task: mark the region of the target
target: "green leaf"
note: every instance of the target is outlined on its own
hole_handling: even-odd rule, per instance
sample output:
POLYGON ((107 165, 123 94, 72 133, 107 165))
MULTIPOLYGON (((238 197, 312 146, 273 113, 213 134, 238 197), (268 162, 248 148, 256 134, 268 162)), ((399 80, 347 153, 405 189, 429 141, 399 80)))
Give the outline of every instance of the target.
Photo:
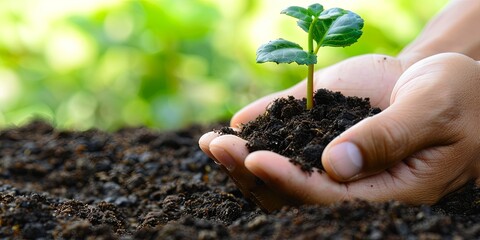
POLYGON ((290 41, 282 39, 277 39, 270 42, 259 47, 257 51, 257 63, 271 62, 280 63, 290 63, 295 62, 300 65, 316 64, 317 58, 315 54, 304 51, 302 47, 299 45, 290 41))
POLYGON ((317 43, 317 44, 321 44, 325 36, 333 21, 332 19, 322 19, 321 21, 317 21, 312 30, 313 38, 317 43))
POLYGON ((309 32, 309 28, 312 22, 312 20, 308 21, 298 20, 297 23, 297 25, 301 28, 306 32, 308 33, 309 32))
MULTIPOLYGON (((313 39, 321 46, 326 46, 341 47, 348 46, 356 42, 362 34, 363 23, 363 19, 355 13, 339 8, 333 8, 322 12, 317 21, 313 29, 313 39)), ((305 30, 304 27, 306 27, 308 23, 302 23, 303 27, 298 23, 301 28, 305 30)))
POLYGON ((347 13, 335 19, 326 33, 321 46, 325 46, 342 47, 348 46, 354 43, 359 39, 362 34, 362 30, 364 23, 363 19, 358 15, 348 10, 347 13))
POLYGON ((349 11, 339 8, 332 8, 322 12, 322 13, 319 17, 320 20, 327 19, 331 19, 333 20, 343 15, 348 13, 349 11))
POLYGON ((292 17, 296 18, 303 21, 311 21, 312 19, 312 15, 311 15, 309 10, 302 7, 296 6, 290 6, 292 7, 288 7, 288 8, 281 11, 281 14, 285 14, 292 17))
POLYGON ((316 3, 317 4, 313 4, 308 7, 308 10, 311 16, 312 15, 314 17, 319 17, 322 12, 324 11, 324 7, 320 4, 316 3))
MULTIPOLYGON (((313 4, 308 7, 308 9, 300 8, 303 10, 295 10, 297 11, 296 16, 300 16, 301 14, 308 15, 308 17, 302 16, 303 17, 295 17, 300 20, 296 24, 306 32, 308 33, 310 26, 312 22, 313 18, 319 17, 322 12, 324 11, 324 7, 320 4, 313 4)), ((292 9, 290 14, 293 14, 294 10, 295 9, 299 7, 290 7, 294 9, 292 9)), ((286 8, 289 9, 291 8, 286 8)))

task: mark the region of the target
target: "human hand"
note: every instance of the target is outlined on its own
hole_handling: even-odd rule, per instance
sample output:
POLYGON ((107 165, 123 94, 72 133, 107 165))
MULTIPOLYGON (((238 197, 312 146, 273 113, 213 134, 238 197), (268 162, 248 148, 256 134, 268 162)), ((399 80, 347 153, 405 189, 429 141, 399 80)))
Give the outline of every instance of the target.
MULTIPOLYGON (((287 158, 269 151, 258 151, 249 154, 244 145, 246 141, 230 135, 216 137, 210 133, 204 136, 200 142, 203 150, 223 164, 227 163, 228 158, 235 162, 236 166, 245 169, 260 179, 279 196, 300 203, 330 203, 347 199, 359 198, 376 201, 383 201, 393 199, 415 204, 425 203, 431 204, 473 179, 480 183, 480 139, 480 127, 477 122, 480 117, 480 93, 480 64, 468 57, 458 54, 449 53, 432 56, 413 65, 399 78, 391 93, 390 106, 380 113, 364 120, 347 130, 328 145, 322 157, 322 162, 328 174, 315 174, 309 175, 290 163, 287 158)), ((268 202, 264 202, 264 208, 268 208, 268 202)), ((234 176, 236 168, 230 173, 234 176)))
MULTIPOLYGON (((403 71, 404 62, 400 59, 381 55, 376 55, 372 54, 357 57, 346 60, 316 73, 316 88, 327 88, 336 91, 340 91, 346 95, 369 97, 373 105, 383 108, 389 105, 389 99, 393 87, 396 81, 403 71)), ((294 204, 294 202, 284 201, 279 201, 279 199, 286 200, 294 199, 281 197, 283 193, 274 192, 274 189, 264 185, 259 185, 255 175, 252 174, 245 166, 243 161, 248 154, 248 152, 245 147, 245 141, 237 137, 228 135, 220 136, 215 133, 211 132, 204 135, 200 140, 200 146, 211 158, 217 159, 232 171, 226 170, 245 195, 245 196, 254 198, 260 206, 264 205, 265 208, 274 209, 286 204, 294 204), (234 169, 231 164, 237 160, 239 161, 234 169), (232 150, 234 157, 228 156, 232 150), (226 159, 235 159, 230 161, 226 159)), ((290 89, 270 95, 258 100, 241 110, 232 118, 231 126, 236 127, 240 124, 254 119, 265 111, 267 106, 275 99, 281 97, 286 97, 290 95, 300 98, 305 96, 305 81, 290 89)))

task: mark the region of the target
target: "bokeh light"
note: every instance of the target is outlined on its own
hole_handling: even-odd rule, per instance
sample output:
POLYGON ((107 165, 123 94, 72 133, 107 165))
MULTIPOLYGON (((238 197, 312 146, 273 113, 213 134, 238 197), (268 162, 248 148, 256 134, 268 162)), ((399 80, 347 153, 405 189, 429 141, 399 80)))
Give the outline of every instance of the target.
MULTIPOLYGON (((48 0, 17 0, 13 1, 0 1, 0 127, 24 123, 37 116, 52 121, 58 128, 88 129, 93 127, 108 130, 140 125, 162 129, 180 128, 193 123, 208 123, 228 118, 243 106, 263 95, 289 87, 305 77, 305 69, 295 65, 255 64, 255 48, 267 41, 280 37, 299 42, 305 41, 303 33, 289 17, 278 13, 291 4, 306 6, 317 1, 255 0, 101 0, 70 0, 66 1, 48 0)), ((448 1, 444 0, 430 0, 420 1, 408 0, 386 1, 379 0, 359 1, 343 0, 335 1, 327 0, 321 3, 328 7, 344 7, 359 13, 365 20, 364 36, 353 47, 337 49, 331 48, 322 49, 318 67, 324 67, 354 55, 369 53, 381 53, 395 55, 419 33, 425 24, 448 1)))

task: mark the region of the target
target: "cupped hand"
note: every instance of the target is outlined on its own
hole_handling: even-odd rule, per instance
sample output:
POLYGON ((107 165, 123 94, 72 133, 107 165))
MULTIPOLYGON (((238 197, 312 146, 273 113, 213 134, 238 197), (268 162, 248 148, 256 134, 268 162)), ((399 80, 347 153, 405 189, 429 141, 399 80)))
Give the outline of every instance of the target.
MULTIPOLYGON (((389 105, 389 98, 395 82, 403 71, 404 63, 399 59, 383 55, 370 54, 348 59, 319 71, 315 75, 315 88, 325 88, 335 91, 339 91, 346 95, 368 97, 373 105, 383 108, 389 105)), ((246 197, 250 197, 266 210, 275 209, 283 205, 297 203, 294 197, 285 197, 285 192, 277 191, 275 186, 264 185, 260 184, 256 176, 246 168, 244 161, 249 154, 245 146, 245 141, 232 135, 220 135, 210 131, 200 139, 199 144, 202 150, 213 159, 221 164, 246 197)), ((235 114, 231 121, 231 125, 234 129, 242 124, 254 119, 259 115, 264 113, 268 105, 276 98, 291 96, 299 98, 304 97, 306 93, 306 81, 303 81, 289 89, 266 96, 250 104, 235 114)), ((286 162, 285 166, 277 169, 297 171, 290 163, 286 162)), ((267 156, 268 160, 276 161, 279 156, 267 156)), ((267 151, 268 155, 273 153, 267 151)))
MULTIPOLYGON (((347 95, 355 95, 371 98, 372 104, 384 108, 382 112, 370 118, 365 119, 346 131, 327 146, 322 157, 322 162, 328 174, 315 174, 309 175, 290 163, 288 159, 272 152, 260 151, 249 153, 245 147, 245 141, 232 135, 219 136, 214 133, 208 133, 201 138, 200 145, 205 152, 228 169, 230 175, 247 196, 252 196, 265 210, 272 210, 286 204, 307 203, 331 203, 341 200, 357 198, 379 201, 394 199, 411 203, 433 203, 446 194, 464 185, 468 180, 478 178, 480 165, 476 156, 480 153, 480 129, 475 122, 480 116, 480 107, 476 104, 480 99, 480 95, 476 91, 480 86, 480 72, 478 63, 467 57, 456 54, 441 54, 416 63, 403 73, 401 61, 388 57, 383 61, 357 61, 363 58, 371 58, 369 55, 346 61, 323 70, 317 75, 323 78, 317 81, 317 86, 341 91, 347 95), (261 179, 265 184, 259 190, 255 176, 261 179), (368 64, 384 63, 382 67, 368 67, 368 64), (358 66, 349 65, 350 61, 360 63, 358 66), (357 78, 365 74, 373 78, 357 78)), ((233 125, 246 121, 261 113, 260 106, 268 104, 264 99, 280 97, 284 94, 301 94, 297 86, 289 90, 258 100, 241 111, 231 120, 233 125)))

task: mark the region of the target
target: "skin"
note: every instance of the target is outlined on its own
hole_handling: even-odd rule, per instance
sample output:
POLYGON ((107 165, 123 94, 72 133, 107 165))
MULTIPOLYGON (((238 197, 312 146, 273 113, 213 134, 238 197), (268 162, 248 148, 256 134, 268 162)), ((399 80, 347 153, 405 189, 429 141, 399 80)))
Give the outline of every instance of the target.
MULTIPOLYGON (((370 54, 351 58, 317 72, 315 78, 315 87, 339 91, 348 96, 370 97, 372 105, 384 109, 381 113, 360 122, 340 135, 327 146, 321 160, 328 174, 306 174, 289 162, 287 158, 269 151, 260 151, 249 153, 245 146, 245 140, 229 135, 220 136, 214 132, 206 133, 199 141, 200 148, 218 163, 222 165, 247 197, 251 197, 266 210, 272 210, 286 204, 315 203, 326 204, 342 200, 358 198, 374 201, 396 200, 416 204, 432 204, 447 194, 460 188, 472 179, 480 184, 480 126, 478 122, 480 116, 480 63, 474 60, 480 58, 480 40, 471 37, 480 35, 480 30, 475 23, 479 21, 480 1, 458 0, 452 2, 435 18, 429 23, 422 34, 396 57, 370 54), (254 178, 259 177, 266 184, 259 187, 254 178), (457 36, 470 36, 463 38, 457 36)), ((231 120, 231 126, 236 127, 262 114, 273 99, 290 95, 304 97, 305 81, 291 88, 262 98, 241 109, 231 120)))

